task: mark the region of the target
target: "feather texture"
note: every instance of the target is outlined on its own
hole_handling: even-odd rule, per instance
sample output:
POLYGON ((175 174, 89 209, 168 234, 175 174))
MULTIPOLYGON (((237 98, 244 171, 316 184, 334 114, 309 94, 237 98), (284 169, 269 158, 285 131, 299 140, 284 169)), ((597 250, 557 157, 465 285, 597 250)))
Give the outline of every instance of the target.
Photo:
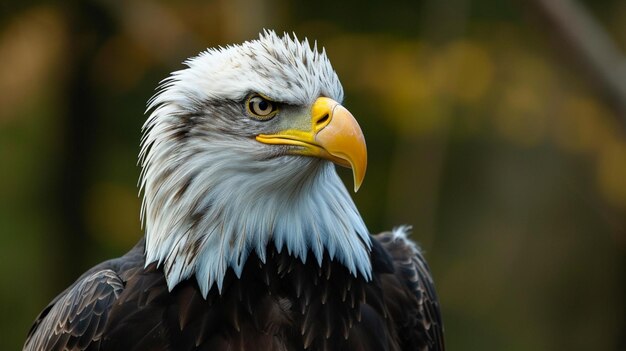
POLYGON ((443 329, 432 277, 419 248, 407 238, 406 227, 372 237, 330 161, 295 155, 284 145, 270 145, 255 141, 256 134, 280 132, 290 117, 310 115, 312 102, 322 95, 341 102, 343 90, 324 52, 311 49, 308 42, 266 31, 259 39, 239 45, 210 50, 186 62, 187 68, 172 74, 149 104, 151 113, 144 127, 140 157, 143 199, 142 214, 146 235, 127 255, 93 267, 50 303, 34 322, 23 349, 27 350, 214 350, 286 350, 360 350, 364 351, 443 350, 443 329), (261 94, 280 104, 282 110, 269 120, 252 119, 246 112, 246 96, 261 94))
POLYGON ((403 304, 394 303, 394 309, 405 309, 407 304, 415 307, 404 314, 403 319, 398 327, 398 332, 404 334, 404 348, 419 350, 444 350, 443 327, 439 304, 430 270, 418 246, 406 237, 411 227, 403 226, 395 229, 391 232, 382 233, 374 237, 391 254, 397 273, 392 280, 387 277, 387 290, 399 295, 397 301, 403 302, 403 304))
POLYGON ((307 41, 299 42, 287 36, 280 38, 272 32, 265 32, 259 39, 236 46, 210 50, 187 62, 188 68, 172 74, 150 105, 152 112, 145 125, 140 158, 142 169, 141 184, 144 194, 142 214, 147 238, 147 262, 164 266, 170 290, 181 281, 193 276, 197 279, 203 295, 215 284, 221 289, 226 272, 230 267, 239 275, 248 256, 254 252, 262 261, 266 259, 265 250, 271 240, 279 251, 283 248, 303 262, 313 258, 319 263, 324 252, 341 262, 355 275, 371 278, 371 269, 368 259, 370 243, 369 233, 345 187, 329 161, 299 156, 276 154, 276 148, 254 141, 254 135, 279 128, 279 121, 260 122, 250 119, 244 112, 244 98, 251 92, 257 92, 290 106, 299 113, 306 113, 314 99, 321 95, 341 101, 344 92, 325 54, 311 50, 307 41))
POLYGON ((143 241, 123 257, 102 264, 89 271, 45 309, 34 324, 25 345, 24 350, 221 350, 311 350, 332 351, 336 350, 389 351, 412 350, 443 350, 441 322, 430 275, 422 266, 409 269, 409 261, 418 260, 412 251, 415 245, 406 239, 384 232, 372 241, 373 278, 369 281, 355 276, 343 265, 324 254, 321 267, 314 260, 304 263, 284 250, 280 251, 268 244, 265 263, 252 252, 239 277, 231 268, 225 276, 221 293, 215 285, 204 298, 196 281, 192 279, 183 280, 170 292, 166 283, 164 271, 153 263, 144 268, 145 258, 143 241), (413 280, 405 278, 413 275, 413 270, 420 270, 413 280))

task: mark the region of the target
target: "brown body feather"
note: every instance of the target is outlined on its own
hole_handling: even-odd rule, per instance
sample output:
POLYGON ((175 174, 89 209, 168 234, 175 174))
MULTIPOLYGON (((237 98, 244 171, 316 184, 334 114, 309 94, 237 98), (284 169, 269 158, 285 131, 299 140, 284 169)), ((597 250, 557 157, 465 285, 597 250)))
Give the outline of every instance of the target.
POLYGON ((143 240, 125 256, 100 264, 86 273, 72 286, 60 295, 43 311, 34 324, 25 345, 24 350, 250 350, 390 350, 443 350, 442 332, 438 306, 431 278, 422 257, 413 244, 390 233, 384 233, 375 237, 372 253, 373 280, 369 282, 353 275, 343 266, 325 257, 320 268, 312 259, 304 263, 284 252, 277 252, 270 244, 267 261, 263 263, 254 255, 250 256, 239 279, 231 270, 227 274, 221 295, 214 286, 204 300, 194 279, 186 280, 168 292, 163 272, 153 264, 144 269, 144 245, 143 240))

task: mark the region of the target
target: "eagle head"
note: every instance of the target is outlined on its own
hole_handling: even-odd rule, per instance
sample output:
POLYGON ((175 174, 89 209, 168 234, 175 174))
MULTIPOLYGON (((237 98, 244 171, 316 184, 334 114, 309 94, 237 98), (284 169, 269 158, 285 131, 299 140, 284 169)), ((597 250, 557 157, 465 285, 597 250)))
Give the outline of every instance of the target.
POLYGON ((142 218, 146 233, 146 265, 154 262, 163 267, 169 288, 194 275, 204 296, 215 283, 221 292, 224 275, 231 268, 239 277, 248 256, 252 252, 265 262, 267 246, 272 245, 303 261, 314 258, 320 266, 324 253, 341 263, 352 273, 371 280, 370 245, 369 233, 348 192, 336 173, 333 163, 353 168, 355 192, 363 180, 367 162, 365 142, 361 130, 353 116, 341 104, 344 90, 324 51, 286 35, 279 37, 272 31, 264 31, 258 39, 238 45, 210 49, 185 62, 187 67, 174 73, 164 81, 159 91, 149 103, 151 113, 144 126, 140 159, 142 170, 140 182, 143 194, 142 218))

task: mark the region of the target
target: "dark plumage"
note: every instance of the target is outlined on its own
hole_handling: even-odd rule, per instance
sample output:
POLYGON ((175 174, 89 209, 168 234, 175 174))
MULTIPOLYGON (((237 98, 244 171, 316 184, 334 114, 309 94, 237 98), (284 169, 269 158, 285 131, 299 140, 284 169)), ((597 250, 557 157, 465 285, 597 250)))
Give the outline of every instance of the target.
POLYGON ((81 276, 76 283, 51 302, 38 317, 29 334, 25 349, 34 350, 300 350, 444 350, 440 313, 428 267, 420 253, 402 236, 388 232, 375 236, 371 255, 374 277, 369 284, 355 277, 339 264, 326 258, 320 268, 311 260, 306 265, 284 252, 280 253, 270 247, 267 262, 263 263, 256 257, 249 257, 240 279, 231 272, 226 276, 222 295, 214 287, 204 300, 194 280, 185 280, 169 293, 162 270, 152 264, 144 269, 145 257, 143 240, 124 256, 98 265, 81 276))
POLYGON ((258 40, 219 50, 211 50, 188 62, 189 68, 174 73, 150 105, 153 110, 145 126, 141 152, 144 237, 128 254, 93 267, 50 303, 37 318, 28 335, 24 350, 173 350, 256 351, 329 350, 396 351, 445 349, 440 311, 429 269, 418 247, 407 238, 407 226, 371 237, 347 190, 336 173, 333 163, 352 168, 356 189, 363 180, 367 163, 366 142, 355 118, 340 103, 344 92, 326 56, 295 40, 266 32, 258 40))

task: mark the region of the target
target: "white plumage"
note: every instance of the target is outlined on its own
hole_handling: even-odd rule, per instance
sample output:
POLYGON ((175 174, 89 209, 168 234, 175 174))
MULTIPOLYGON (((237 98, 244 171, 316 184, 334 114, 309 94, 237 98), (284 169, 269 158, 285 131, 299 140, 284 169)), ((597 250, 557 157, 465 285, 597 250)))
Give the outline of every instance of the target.
POLYGON ((267 244, 273 242, 278 250, 285 250, 304 261, 315 258, 320 264, 324 252, 346 266, 352 274, 371 279, 370 244, 369 233, 350 196, 330 161, 309 157, 277 154, 277 147, 257 142, 253 135, 281 129, 280 120, 265 122, 250 119, 241 107, 249 93, 259 93, 300 113, 308 113, 316 97, 326 96, 340 102, 343 97, 343 89, 324 52, 288 36, 278 37, 274 32, 266 31, 256 40, 224 48, 209 50, 186 62, 187 68, 172 74, 149 105, 152 112, 145 125, 141 156, 143 201, 142 217, 146 232, 146 265, 156 261, 163 267, 170 290, 180 282, 195 275, 204 297, 215 282, 220 289, 227 269, 231 268, 239 275, 251 249, 264 261, 267 244), (316 257, 306 257, 309 249, 316 257))

